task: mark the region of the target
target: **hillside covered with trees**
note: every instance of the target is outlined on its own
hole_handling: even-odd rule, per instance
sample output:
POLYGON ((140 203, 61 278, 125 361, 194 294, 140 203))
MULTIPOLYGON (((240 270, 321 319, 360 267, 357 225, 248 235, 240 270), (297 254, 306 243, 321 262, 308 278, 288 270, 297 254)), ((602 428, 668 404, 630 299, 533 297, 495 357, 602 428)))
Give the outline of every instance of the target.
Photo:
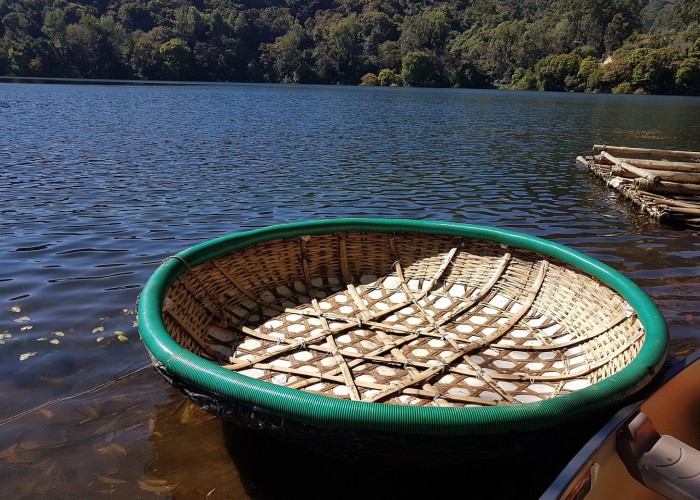
POLYGON ((173 80, 278 82, 459 87, 503 87, 524 89, 700 95, 700 0, 205 0, 0 0, 0 75, 9 76, 173 80))

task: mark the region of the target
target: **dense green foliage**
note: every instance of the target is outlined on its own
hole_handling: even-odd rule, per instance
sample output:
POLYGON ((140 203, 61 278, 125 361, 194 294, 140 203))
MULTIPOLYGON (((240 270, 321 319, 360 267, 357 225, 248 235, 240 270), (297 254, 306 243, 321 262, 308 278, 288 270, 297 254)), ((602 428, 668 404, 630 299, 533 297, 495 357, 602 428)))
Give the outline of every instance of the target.
POLYGON ((297 82, 397 86, 507 87, 519 89, 687 94, 700 94, 700 0, 359 0, 196 0, 0 0, 0 75, 19 76, 176 80, 297 82))

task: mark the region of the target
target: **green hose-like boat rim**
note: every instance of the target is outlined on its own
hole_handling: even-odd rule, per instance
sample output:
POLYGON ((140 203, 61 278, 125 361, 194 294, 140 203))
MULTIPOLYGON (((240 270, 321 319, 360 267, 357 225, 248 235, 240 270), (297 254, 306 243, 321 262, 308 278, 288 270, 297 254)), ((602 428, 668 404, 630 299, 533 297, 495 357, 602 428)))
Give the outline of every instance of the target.
POLYGON ((668 349, 668 331, 660 311, 643 291, 622 274, 588 256, 559 244, 521 233, 489 227, 444 222, 391 219, 333 219, 280 225, 238 233, 209 241, 183 251, 177 255, 193 267, 212 259, 264 241, 310 235, 343 232, 404 232, 451 235, 493 241, 517 248, 528 249, 566 262, 603 282, 623 296, 636 312, 646 332, 646 339, 637 357, 621 371, 588 387, 569 394, 538 402, 507 406, 475 407, 420 407, 371 403, 337 399, 275 385, 232 372, 183 348, 172 339, 160 317, 163 301, 169 287, 186 268, 178 259, 169 259, 160 266, 146 283, 139 299, 138 318, 140 334, 148 350, 168 376, 256 411, 323 428, 421 435, 468 436, 525 432, 561 426, 615 406, 648 384, 664 363, 668 349))

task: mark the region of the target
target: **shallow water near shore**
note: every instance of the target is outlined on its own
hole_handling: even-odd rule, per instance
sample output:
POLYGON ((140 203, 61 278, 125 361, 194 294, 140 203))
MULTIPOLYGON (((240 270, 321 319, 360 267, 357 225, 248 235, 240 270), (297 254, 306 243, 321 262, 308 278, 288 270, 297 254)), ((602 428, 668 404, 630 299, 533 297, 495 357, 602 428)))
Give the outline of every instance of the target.
MULTIPOLYGON (((108 494, 120 498, 259 498, 348 496, 378 492, 416 493, 415 470, 354 471, 347 466, 227 425, 197 409, 153 371, 136 327, 135 306, 141 287, 162 260, 190 246, 229 233, 281 223, 336 217, 406 218, 460 222, 502 227, 557 241, 604 262, 633 280, 653 299, 669 324, 672 356, 682 358, 700 348, 700 230, 662 225, 650 220, 575 164, 575 156, 589 154, 594 143, 700 151, 700 98, 688 98, 462 90, 261 85, 115 86, 0 83, 0 490, 9 498, 93 498, 108 494)), ((507 469, 497 472, 488 492, 520 491, 523 498, 536 498, 565 464, 553 459, 533 465, 512 464, 510 483, 507 469)), ((436 481, 433 492, 439 495, 450 481, 436 481)), ((459 477, 465 470, 430 471, 459 477)), ((572 443, 587 437, 574 431, 572 443)))

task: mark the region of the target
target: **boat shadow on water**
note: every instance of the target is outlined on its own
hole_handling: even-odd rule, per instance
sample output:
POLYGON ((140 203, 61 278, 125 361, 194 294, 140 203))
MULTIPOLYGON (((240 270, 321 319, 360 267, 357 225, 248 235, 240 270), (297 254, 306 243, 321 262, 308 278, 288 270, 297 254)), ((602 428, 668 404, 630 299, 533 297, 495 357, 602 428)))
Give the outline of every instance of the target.
POLYGON ((590 422, 590 428, 573 430, 570 435, 561 438, 557 447, 544 449, 533 440, 532 445, 508 457, 469 459, 439 463, 429 463, 417 457, 398 453, 391 462, 388 455, 378 459, 346 460, 313 451, 307 448, 275 438, 257 430, 222 421, 222 428, 226 445, 246 493, 250 498, 268 499, 287 498, 302 495, 306 498, 333 498, 384 497, 422 498, 459 491, 473 498, 537 498, 569 459, 581 446, 599 422, 590 422))
MULTIPOLYGON (((177 391, 171 390, 171 402, 156 406, 149 439, 152 447, 151 459, 145 467, 145 479, 133 491, 144 493, 150 490, 158 497, 164 495, 174 498, 246 499, 319 498, 425 498, 457 491, 472 498, 505 498, 538 499, 564 467, 606 420, 609 415, 591 419, 543 444, 535 434, 529 445, 508 456, 496 458, 465 459, 461 461, 438 463, 430 463, 420 457, 397 454, 394 460, 381 459, 346 460, 337 457, 347 452, 339 449, 336 457, 319 453, 305 446, 287 442, 257 429, 240 426, 207 413, 177 391)), ((126 485, 116 485, 115 490, 123 492, 126 485)))
MULTIPOLYGON (((389 495, 393 498, 420 498, 460 491, 472 498, 506 498, 537 499, 570 459, 602 424, 606 418, 592 419, 544 444, 536 434, 522 449, 505 457, 485 458, 430 462, 419 456, 399 453, 391 461, 389 453, 379 460, 365 457, 358 461, 337 458, 348 453, 341 448, 335 457, 309 449, 318 443, 307 443, 303 446, 274 437, 260 430, 241 426, 208 414, 174 390, 172 403, 157 406, 150 440, 153 448, 153 458, 146 467, 145 475, 175 498, 277 499, 298 497, 311 498, 377 498, 389 495)), ((502 449, 513 451, 507 441, 502 449)), ((490 453, 497 451, 492 448, 484 451, 490 453)))
MULTIPOLYGON (((590 418, 576 427, 545 439, 533 433, 530 440, 517 439, 524 445, 514 452, 512 446, 505 441, 501 450, 489 449, 485 453, 506 453, 502 456, 466 457, 462 460, 441 460, 422 459, 419 445, 415 454, 399 453, 392 457, 390 452, 378 459, 365 456, 356 460, 338 458, 348 455, 347 449, 338 449, 336 454, 320 453, 312 449, 320 444, 310 441, 303 446, 274 437, 259 429, 251 429, 210 415, 188 400, 176 394, 177 403, 164 405, 157 418, 153 435, 154 459, 148 469, 149 477, 161 477, 167 484, 178 485, 172 492, 173 498, 188 498, 199 495, 214 498, 278 499, 302 496, 306 498, 349 498, 366 497, 420 498, 459 491, 473 498, 509 498, 538 499, 566 465, 609 418, 609 414, 590 418)), ((641 399, 656 390, 664 377, 660 378, 637 395, 641 399)), ((669 359, 663 370, 672 371, 677 368, 677 360, 669 359)), ((454 451, 464 444, 456 442, 450 447, 454 451)))

